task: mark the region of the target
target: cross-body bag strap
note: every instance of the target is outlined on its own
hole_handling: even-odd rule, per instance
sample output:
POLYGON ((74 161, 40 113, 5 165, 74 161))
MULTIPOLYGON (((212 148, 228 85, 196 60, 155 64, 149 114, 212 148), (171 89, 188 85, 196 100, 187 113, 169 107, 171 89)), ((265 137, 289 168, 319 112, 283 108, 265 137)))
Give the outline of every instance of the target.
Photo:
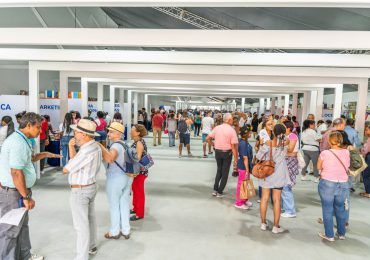
POLYGON ((333 151, 329 149, 329 150, 337 159, 341 164, 345 170, 345 171, 348 175, 348 170, 345 166, 342 161, 333 151))
POLYGON ((273 161, 272 148, 272 139, 270 142, 270 161, 273 161))

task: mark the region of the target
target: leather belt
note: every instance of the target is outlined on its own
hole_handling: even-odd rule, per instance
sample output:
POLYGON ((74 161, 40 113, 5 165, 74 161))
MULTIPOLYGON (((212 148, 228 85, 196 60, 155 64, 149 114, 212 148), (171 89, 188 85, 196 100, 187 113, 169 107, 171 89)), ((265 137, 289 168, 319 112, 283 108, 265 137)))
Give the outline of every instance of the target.
POLYGON ((71 188, 82 188, 94 185, 96 183, 91 183, 93 184, 83 185, 70 185, 71 188))
MULTIPOLYGON (((19 191, 15 188, 8 187, 6 186, 2 186, 0 183, 0 188, 5 190, 7 191, 11 190, 9 191, 19 191)), ((28 188, 25 190, 30 191, 32 190, 28 188)))
POLYGON ((229 149, 231 150, 225 150, 215 149, 216 151, 221 152, 231 152, 233 150, 229 149))

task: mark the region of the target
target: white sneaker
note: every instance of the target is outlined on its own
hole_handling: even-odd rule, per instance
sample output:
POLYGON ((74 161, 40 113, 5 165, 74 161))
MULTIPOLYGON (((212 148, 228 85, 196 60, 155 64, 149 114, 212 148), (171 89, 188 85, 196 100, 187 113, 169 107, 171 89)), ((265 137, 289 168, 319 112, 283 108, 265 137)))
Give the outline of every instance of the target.
POLYGON ((319 177, 315 177, 315 178, 314 182, 317 183, 319 182, 320 178, 319 177))
POLYGON ((253 203, 248 200, 249 201, 246 201, 245 205, 249 206, 247 207, 252 207, 253 205, 253 203))
POLYGON ((320 232, 318 234, 321 238, 326 240, 330 242, 334 242, 335 241, 334 237, 332 238, 327 237, 326 235, 320 232))
POLYGON ((337 233, 339 232, 336 232, 336 236, 340 239, 338 240, 344 240, 347 238, 345 236, 341 236, 337 233))
POLYGON ((260 198, 258 201, 257 199, 257 203, 260 203, 261 202, 260 198))
POLYGON ((44 260, 44 256, 42 256, 35 254, 31 254, 31 258, 30 256, 29 260, 44 260))
POLYGON ((295 214, 291 214, 287 213, 283 212, 285 213, 281 213, 281 217, 286 218, 294 218, 297 216, 295 214))
POLYGON ((239 205, 241 206, 234 204, 234 208, 235 207, 239 209, 247 210, 250 208, 246 205, 239 205))
POLYGON ((285 230, 279 226, 279 227, 274 226, 272 230, 272 233, 276 234, 283 233, 285 230))
POLYGON ((268 227, 269 226, 265 223, 261 223, 260 229, 263 231, 266 231, 268 227))
POLYGON ((308 181, 308 180, 306 176, 301 176, 301 181, 308 181))
POLYGON ((219 198, 223 198, 225 196, 223 194, 217 193, 216 197, 219 198))
POLYGON ((215 190, 213 193, 212 191, 212 196, 217 196, 217 192, 215 190))

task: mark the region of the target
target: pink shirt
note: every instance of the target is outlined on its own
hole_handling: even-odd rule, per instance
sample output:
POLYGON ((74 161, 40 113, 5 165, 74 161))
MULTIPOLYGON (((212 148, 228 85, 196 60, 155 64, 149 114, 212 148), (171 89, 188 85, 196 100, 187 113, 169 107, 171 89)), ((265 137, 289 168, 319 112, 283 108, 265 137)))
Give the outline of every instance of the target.
POLYGON ((337 155, 347 169, 349 168, 350 164, 350 155, 348 150, 344 149, 336 150, 331 150, 333 149, 329 150, 321 151, 320 158, 322 161, 322 165, 321 178, 327 180, 337 182, 347 182, 348 180, 348 176, 346 171, 342 165, 339 161, 331 152, 332 151, 337 155))
POLYGON ((236 132, 229 124, 224 123, 224 124, 218 126, 213 129, 209 135, 210 137, 215 139, 214 143, 215 145, 215 149, 222 150, 231 150, 232 148, 232 144, 238 144, 238 140, 236 132))

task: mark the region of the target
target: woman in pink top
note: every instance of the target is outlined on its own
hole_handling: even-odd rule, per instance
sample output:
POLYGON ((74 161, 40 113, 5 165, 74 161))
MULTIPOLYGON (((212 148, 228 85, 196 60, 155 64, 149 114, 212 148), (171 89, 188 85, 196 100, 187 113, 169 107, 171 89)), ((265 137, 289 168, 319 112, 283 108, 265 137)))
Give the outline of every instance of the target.
POLYGON ((325 234, 319 233, 320 237, 334 243, 334 228, 333 215, 335 215, 337 223, 337 237, 342 240, 345 239, 346 228, 345 227, 347 219, 348 203, 347 197, 349 192, 348 177, 347 171, 348 171, 350 164, 350 155, 348 150, 343 147, 343 139, 342 134, 338 131, 334 131, 330 133, 329 142, 331 149, 329 150, 322 151, 318 160, 317 166, 318 170, 321 170, 321 179, 318 186, 318 189, 321 200, 324 226, 325 230, 325 234))

